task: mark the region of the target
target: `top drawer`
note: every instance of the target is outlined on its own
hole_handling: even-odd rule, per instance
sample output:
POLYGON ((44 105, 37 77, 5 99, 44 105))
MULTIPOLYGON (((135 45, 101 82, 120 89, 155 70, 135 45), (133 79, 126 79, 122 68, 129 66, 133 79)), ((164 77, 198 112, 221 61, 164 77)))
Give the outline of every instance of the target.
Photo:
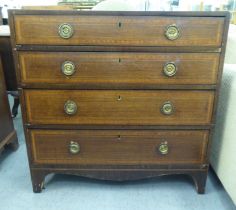
POLYGON ((16 44, 28 44, 51 45, 78 45, 125 46, 214 46, 219 47, 221 46, 224 21, 224 17, 173 17, 151 16, 106 16, 84 15, 15 15, 15 22, 16 44))

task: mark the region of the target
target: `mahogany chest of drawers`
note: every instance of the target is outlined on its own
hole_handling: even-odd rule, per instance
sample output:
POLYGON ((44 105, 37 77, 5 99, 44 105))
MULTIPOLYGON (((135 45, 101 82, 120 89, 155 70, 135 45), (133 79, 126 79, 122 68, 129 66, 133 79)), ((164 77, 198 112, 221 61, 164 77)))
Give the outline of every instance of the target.
POLYGON ((29 161, 34 192, 40 192, 43 187, 44 177, 50 173, 65 173, 107 180, 132 180, 170 174, 189 174, 195 182, 198 193, 204 193, 209 163, 208 159, 212 132, 215 121, 215 114, 222 71, 229 20, 228 12, 139 12, 49 11, 11 10, 10 21, 12 35, 12 44, 16 63, 18 82, 21 93, 22 110, 29 161))

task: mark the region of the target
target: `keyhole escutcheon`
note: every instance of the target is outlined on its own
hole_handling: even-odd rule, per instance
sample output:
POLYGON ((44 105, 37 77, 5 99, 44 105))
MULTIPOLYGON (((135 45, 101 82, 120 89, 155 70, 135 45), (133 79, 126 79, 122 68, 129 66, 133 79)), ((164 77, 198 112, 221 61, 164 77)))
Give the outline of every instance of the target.
POLYGON ((121 101, 122 99, 123 98, 119 95, 117 99, 117 101, 121 101))

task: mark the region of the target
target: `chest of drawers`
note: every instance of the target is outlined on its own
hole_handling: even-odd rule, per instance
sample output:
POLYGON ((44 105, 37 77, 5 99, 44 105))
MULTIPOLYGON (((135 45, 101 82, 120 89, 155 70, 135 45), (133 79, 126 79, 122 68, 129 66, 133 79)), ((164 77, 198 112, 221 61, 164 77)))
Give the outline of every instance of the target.
POLYGON ((18 82, 21 93, 22 110, 29 162, 34 192, 42 191, 45 176, 50 173, 59 173, 74 174, 98 179, 124 181, 170 174, 187 174, 192 177, 200 194, 204 192, 208 168, 208 159, 212 132, 215 121, 215 114, 224 57, 229 18, 226 12, 203 13, 189 12, 99 12, 11 10, 10 19, 12 35, 12 44, 16 63, 18 82))

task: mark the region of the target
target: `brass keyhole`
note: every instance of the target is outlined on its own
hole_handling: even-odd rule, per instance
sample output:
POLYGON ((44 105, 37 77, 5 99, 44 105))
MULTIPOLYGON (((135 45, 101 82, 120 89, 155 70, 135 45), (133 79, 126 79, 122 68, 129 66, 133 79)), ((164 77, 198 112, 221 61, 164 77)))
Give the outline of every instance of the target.
POLYGON ((123 98, 119 95, 117 99, 117 101, 121 101, 122 99, 123 98))

